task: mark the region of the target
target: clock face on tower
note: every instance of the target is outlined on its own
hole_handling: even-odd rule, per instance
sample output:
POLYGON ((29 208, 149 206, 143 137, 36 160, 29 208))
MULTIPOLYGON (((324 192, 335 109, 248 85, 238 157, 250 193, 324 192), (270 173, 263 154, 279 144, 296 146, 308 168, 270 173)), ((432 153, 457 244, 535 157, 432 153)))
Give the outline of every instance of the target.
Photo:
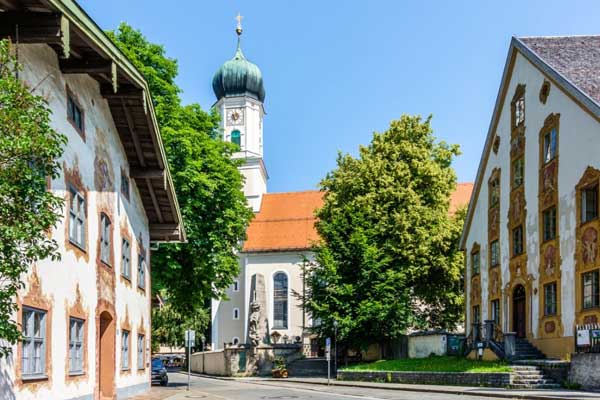
POLYGON ((236 125, 242 125, 244 122, 244 109, 242 108, 234 108, 232 109, 228 109, 226 112, 226 117, 227 125, 231 126, 236 125))

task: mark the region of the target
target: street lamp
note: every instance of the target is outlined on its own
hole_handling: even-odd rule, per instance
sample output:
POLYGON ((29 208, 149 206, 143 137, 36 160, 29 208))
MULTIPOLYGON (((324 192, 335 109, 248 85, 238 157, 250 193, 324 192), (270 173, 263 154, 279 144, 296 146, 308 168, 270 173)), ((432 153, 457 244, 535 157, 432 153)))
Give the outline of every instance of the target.
POLYGON ((338 321, 336 320, 335 319, 333 323, 334 329, 334 368, 335 376, 337 379, 337 335, 338 321))

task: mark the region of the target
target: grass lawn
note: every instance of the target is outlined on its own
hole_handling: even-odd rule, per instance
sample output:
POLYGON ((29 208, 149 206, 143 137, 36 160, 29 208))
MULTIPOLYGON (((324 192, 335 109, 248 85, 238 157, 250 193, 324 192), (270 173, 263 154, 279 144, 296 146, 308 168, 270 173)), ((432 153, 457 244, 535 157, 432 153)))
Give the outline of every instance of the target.
POLYGON ((478 361, 448 356, 433 356, 428 358, 418 359, 386 360, 380 360, 375 362, 355 365, 344 368, 344 370, 355 371, 386 371, 390 372, 397 371, 417 371, 440 372, 510 372, 511 368, 508 364, 502 361, 478 361))

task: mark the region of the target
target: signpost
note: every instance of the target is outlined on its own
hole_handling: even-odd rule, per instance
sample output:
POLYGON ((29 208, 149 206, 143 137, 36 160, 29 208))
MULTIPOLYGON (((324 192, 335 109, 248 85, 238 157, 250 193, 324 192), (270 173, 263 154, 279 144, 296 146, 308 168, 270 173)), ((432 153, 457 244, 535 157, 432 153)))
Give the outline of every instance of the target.
POLYGON ((327 362, 328 367, 327 382, 328 386, 330 383, 331 363, 331 338, 327 337, 329 338, 326 338, 326 351, 325 349, 327 362))
POLYGON ((187 361, 188 365, 188 382, 187 389, 189 392, 190 388, 191 364, 191 347, 195 346, 195 331, 193 330, 186 330, 185 333, 185 343, 188 350, 188 357, 187 361))

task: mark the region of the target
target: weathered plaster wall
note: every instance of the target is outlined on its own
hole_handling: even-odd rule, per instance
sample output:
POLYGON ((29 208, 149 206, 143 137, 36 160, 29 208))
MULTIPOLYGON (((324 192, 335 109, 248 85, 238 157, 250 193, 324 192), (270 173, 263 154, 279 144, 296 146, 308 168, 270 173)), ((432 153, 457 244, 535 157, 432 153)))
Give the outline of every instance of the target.
MULTIPOLYGON (((14 366, 17 349, 15 345, 13 357, 0 363, 0 399, 10 399, 15 396, 20 399, 66 399, 93 395, 97 387, 97 308, 98 297, 97 274, 97 244, 99 233, 99 209, 109 210, 112 224, 113 266, 108 269, 114 275, 116 284, 113 295, 117 325, 115 390, 124 393, 129 386, 135 392, 149 386, 149 367, 138 371, 135 364, 137 351, 137 335, 140 330, 146 331, 146 361, 149 361, 150 318, 149 309, 149 291, 144 292, 136 290, 137 253, 134 239, 132 245, 133 251, 131 259, 133 280, 133 287, 127 286, 120 280, 121 254, 121 229, 127 231, 132 238, 139 238, 144 248, 149 250, 148 224, 135 183, 131 181, 130 201, 120 194, 120 169, 128 170, 126 157, 106 102, 100 95, 98 83, 87 75, 62 75, 58 67, 58 60, 55 52, 45 45, 21 45, 19 49, 20 60, 24 67, 21 77, 37 94, 45 97, 52 112, 51 123, 55 129, 69 138, 60 163, 70 170, 77 172, 87 192, 87 247, 84 254, 67 248, 66 226, 67 206, 63 209, 64 218, 52 232, 53 238, 57 241, 62 258, 59 262, 43 261, 36 264, 42 295, 49 299, 51 310, 50 332, 51 340, 48 356, 48 379, 33 383, 23 383, 16 374, 14 366), (85 323, 85 374, 76 378, 68 376, 68 320, 70 311, 78 302, 82 313, 87 316, 85 323), (128 374, 119 373, 120 357, 120 322, 127 319, 132 327, 131 353, 133 370, 128 374), (85 111, 85 141, 67 119, 67 85, 85 111), (105 160, 105 174, 99 173, 97 159, 105 160), (78 287, 81 299, 76 299, 78 287)), ((51 182, 51 191, 67 198, 67 188, 63 171, 60 177, 51 182)), ((31 289, 29 283, 20 295, 22 299, 31 289)), ((146 276, 148 280, 149 267, 146 276)))
POLYGON ((447 347, 447 342, 445 333, 438 335, 430 335, 408 336, 408 358, 424 358, 428 357, 433 353, 437 355, 446 355, 447 347))
MULTIPOLYGON (((511 100, 518 84, 525 84, 525 131, 526 141, 525 156, 526 248, 528 260, 527 273, 533 276, 533 293, 528 293, 527 302, 531 301, 530 314, 527 322, 533 333, 533 339, 539 338, 539 301, 542 294, 538 285, 540 256, 539 251, 538 183, 539 177, 539 132, 550 113, 560 113, 560 123, 558 145, 559 162, 558 185, 559 200, 557 220, 560 238, 561 270, 561 298, 562 336, 571 337, 573 333, 575 318, 575 297, 574 264, 576 216, 575 187, 588 165, 600 169, 600 159, 597 155, 599 126, 597 122, 557 86, 552 84, 546 104, 542 104, 539 99, 539 91, 546 77, 524 57, 518 54, 515 63, 496 131, 500 139, 498 154, 490 153, 466 243, 468 260, 467 285, 469 289, 471 269, 469 253, 475 241, 481 245, 482 320, 491 318, 488 314, 487 274, 489 265, 487 239, 488 179, 493 168, 501 168, 500 243, 502 278, 503 287, 510 281, 509 260, 509 246, 511 242, 507 227, 508 219, 510 184, 510 146, 511 100)), ((535 344, 550 355, 564 355, 572 349, 572 340, 554 339, 540 340, 535 344)), ((510 330, 511 305, 503 300, 502 305, 503 329, 510 330)), ((467 310, 470 310, 470 300, 467 294, 467 310)), ((467 327, 471 323, 469 311, 467 317, 467 327)))

